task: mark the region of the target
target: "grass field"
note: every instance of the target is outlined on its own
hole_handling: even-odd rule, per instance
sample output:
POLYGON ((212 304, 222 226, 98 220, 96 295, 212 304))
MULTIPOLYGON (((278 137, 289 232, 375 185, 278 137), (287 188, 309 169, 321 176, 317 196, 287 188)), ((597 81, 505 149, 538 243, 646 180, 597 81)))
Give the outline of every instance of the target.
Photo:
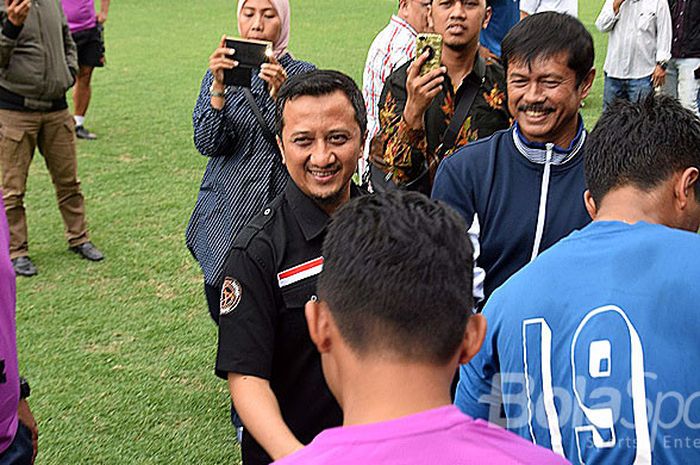
MULTIPOLYGON (((101 137, 95 142, 78 142, 79 163, 93 240, 108 256, 101 264, 88 263, 67 252, 52 185, 39 155, 32 167, 26 200, 30 234, 30 254, 41 273, 35 278, 18 280, 18 338, 21 370, 32 383, 31 404, 40 426, 40 464, 208 464, 237 463, 238 455, 228 417, 228 398, 225 383, 213 377, 216 332, 205 308, 199 270, 184 246, 183 232, 193 206, 206 160, 196 152, 192 143, 191 112, 208 57, 223 33, 235 33, 233 0, 121 0, 113 3, 106 29, 108 67, 95 72, 93 98, 87 125, 101 137)), ((323 67, 343 70, 359 81, 366 53, 374 34, 386 24, 396 0, 294 0, 291 49, 296 56, 323 67)), ((584 111, 589 128, 600 113, 603 83, 600 74, 584 111)), ((582 0, 580 14, 590 29, 602 0, 582 0)), ((604 39, 596 34, 598 73, 602 74, 604 39)))

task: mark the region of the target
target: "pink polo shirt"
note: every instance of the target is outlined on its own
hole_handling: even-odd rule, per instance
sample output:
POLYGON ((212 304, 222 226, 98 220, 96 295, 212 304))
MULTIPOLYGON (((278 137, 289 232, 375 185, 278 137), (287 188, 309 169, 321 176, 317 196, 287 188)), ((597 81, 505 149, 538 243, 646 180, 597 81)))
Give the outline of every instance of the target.
POLYGON ((9 256, 9 232, 2 199, 0 196, 0 453, 4 452, 12 442, 17 429, 17 410, 19 399, 19 384, 15 326, 15 275, 9 256))
POLYGON ((96 13, 94 4, 94 0, 61 0, 64 12, 68 22, 71 33, 73 33, 95 27, 97 23, 96 17, 96 13))
POLYGON ((323 431, 305 448, 274 463, 276 465, 376 465, 423 465, 427 464, 474 465, 490 464, 507 465, 535 464, 540 465, 564 465, 570 462, 548 450, 535 445, 510 432, 481 420, 475 420, 459 411, 455 406, 451 405, 380 423, 334 428, 323 431))

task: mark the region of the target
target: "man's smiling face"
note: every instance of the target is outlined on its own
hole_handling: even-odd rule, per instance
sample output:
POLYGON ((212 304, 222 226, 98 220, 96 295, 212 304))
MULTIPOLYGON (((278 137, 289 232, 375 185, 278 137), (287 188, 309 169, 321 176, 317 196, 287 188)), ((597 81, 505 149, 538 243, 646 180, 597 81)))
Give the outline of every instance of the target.
POLYGON ((575 71, 568 66, 568 54, 563 52, 552 56, 536 58, 530 63, 515 59, 507 64, 507 85, 509 110, 516 120, 523 135, 529 140, 535 142, 551 142, 564 147, 568 145, 575 135, 578 127, 578 112, 582 101, 589 93, 594 75, 593 69, 581 83, 577 83, 575 71))
POLYGON ((337 91, 328 95, 316 96, 300 96, 285 103, 283 114, 282 147, 284 162, 293 181, 307 196, 313 199, 326 210, 332 210, 349 198, 351 178, 356 169, 358 160, 362 153, 363 141, 361 130, 356 120, 353 105, 343 92, 337 91))

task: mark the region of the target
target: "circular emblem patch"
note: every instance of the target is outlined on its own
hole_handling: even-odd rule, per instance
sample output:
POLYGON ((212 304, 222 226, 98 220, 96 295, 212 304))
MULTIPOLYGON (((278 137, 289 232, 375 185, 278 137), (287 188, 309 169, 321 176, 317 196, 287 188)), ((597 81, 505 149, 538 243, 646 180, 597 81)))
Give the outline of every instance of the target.
POLYGON ((242 286, 238 281, 230 277, 226 277, 223 284, 221 293, 220 304, 220 315, 225 315, 231 313, 237 306, 240 303, 242 295, 242 286))

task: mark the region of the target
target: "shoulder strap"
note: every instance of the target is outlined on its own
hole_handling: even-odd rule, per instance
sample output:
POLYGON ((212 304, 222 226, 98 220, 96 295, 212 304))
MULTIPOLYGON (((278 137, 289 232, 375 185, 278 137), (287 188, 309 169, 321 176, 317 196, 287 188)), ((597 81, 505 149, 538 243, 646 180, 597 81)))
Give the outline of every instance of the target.
POLYGON ((279 149, 276 138, 265 121, 259 108, 253 97, 253 96, 249 88, 242 88, 243 92, 247 102, 249 106, 253 112, 261 128, 263 135, 268 142, 272 145, 275 151, 279 153, 279 149))
POLYGON ((453 148, 457 140, 458 136, 471 108, 481 84, 475 80, 469 79, 458 102, 453 116, 443 136, 440 158, 453 148))

